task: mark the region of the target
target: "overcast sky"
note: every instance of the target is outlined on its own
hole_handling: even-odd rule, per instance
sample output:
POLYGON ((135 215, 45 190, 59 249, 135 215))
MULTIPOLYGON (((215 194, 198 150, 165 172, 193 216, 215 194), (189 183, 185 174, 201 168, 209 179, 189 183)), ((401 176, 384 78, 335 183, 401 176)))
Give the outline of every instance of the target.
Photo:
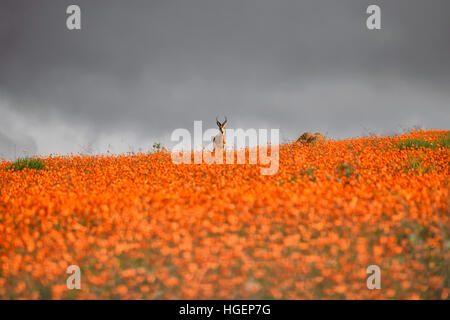
POLYGON ((412 0, 381 1, 371 0, 205 0, 49 1, 1 0, 0 5, 0 157, 10 158, 24 153, 46 155, 52 153, 105 152, 147 151, 156 140, 171 147, 170 135, 175 128, 193 129, 193 120, 203 120, 203 128, 214 128, 216 115, 228 117, 228 126, 232 128, 280 128, 282 140, 296 139, 303 131, 320 131, 330 137, 337 138, 365 135, 369 132, 388 134, 416 125, 428 128, 450 129, 450 0, 412 0), (77 3, 81 8, 82 30, 70 31, 66 29, 66 7, 77 3), (381 30, 371 31, 366 28, 366 9, 371 3, 381 6, 381 30))

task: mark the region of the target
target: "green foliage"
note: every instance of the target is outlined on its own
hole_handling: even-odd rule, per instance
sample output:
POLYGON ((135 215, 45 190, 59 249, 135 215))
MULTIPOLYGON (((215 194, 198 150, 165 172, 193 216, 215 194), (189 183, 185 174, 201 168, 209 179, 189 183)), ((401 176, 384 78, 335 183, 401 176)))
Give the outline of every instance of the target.
POLYGON ((7 170, 20 171, 26 168, 29 169, 37 170, 41 170, 46 168, 45 162, 43 160, 35 158, 21 158, 12 163, 11 165, 7 167, 7 170))
POLYGON ((161 143, 157 142, 159 143, 155 142, 153 145, 153 150, 156 151, 161 151, 162 149, 161 143))
POLYGON ((314 172, 315 168, 311 167, 307 167, 309 168, 306 168, 301 171, 301 175, 304 176, 308 176, 310 181, 316 182, 316 176, 315 178, 314 172))
POLYGON ((412 157, 410 158, 409 158, 406 164, 406 171, 412 171, 416 173, 418 172, 427 173, 433 169, 433 167, 431 166, 425 166, 423 163, 423 159, 419 157, 412 157))
POLYGON ((355 170, 354 166, 346 162, 341 163, 336 169, 336 172, 338 176, 344 176, 348 178, 350 177, 354 174, 355 170))
POLYGON ((423 169, 423 162, 422 158, 418 157, 412 157, 408 159, 407 163, 407 167, 409 170, 413 170, 416 171, 420 169, 423 169))
MULTIPOLYGON (((298 176, 295 174, 291 174, 290 178, 287 180, 286 181, 287 183, 291 183, 296 182, 298 178, 303 177, 308 177, 310 181, 316 181, 316 176, 315 178, 314 171, 315 170, 313 167, 309 167, 300 171, 298 176)), ((280 182, 280 185, 283 185, 285 182, 280 182)))
POLYGON ((409 140, 405 140, 399 143, 396 147, 401 150, 410 148, 415 149, 426 148, 435 149, 436 147, 437 146, 425 140, 419 139, 411 139, 409 140))
POLYGON ((443 136, 439 141, 438 144, 445 148, 450 148, 450 132, 449 132, 443 136))
POLYGON ((421 139, 413 139, 405 140, 400 142, 395 146, 396 148, 401 150, 406 149, 413 149, 428 148, 433 150, 439 148, 439 147, 450 148, 450 132, 447 132, 446 134, 442 136, 437 140, 433 142, 431 142, 421 139))

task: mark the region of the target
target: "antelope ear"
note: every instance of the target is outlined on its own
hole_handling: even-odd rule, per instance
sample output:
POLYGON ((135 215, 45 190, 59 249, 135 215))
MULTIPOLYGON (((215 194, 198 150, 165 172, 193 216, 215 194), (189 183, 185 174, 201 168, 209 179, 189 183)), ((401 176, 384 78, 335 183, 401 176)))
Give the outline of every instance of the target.
POLYGON ((225 120, 225 121, 222 125, 223 129, 226 125, 227 123, 227 120, 225 120))

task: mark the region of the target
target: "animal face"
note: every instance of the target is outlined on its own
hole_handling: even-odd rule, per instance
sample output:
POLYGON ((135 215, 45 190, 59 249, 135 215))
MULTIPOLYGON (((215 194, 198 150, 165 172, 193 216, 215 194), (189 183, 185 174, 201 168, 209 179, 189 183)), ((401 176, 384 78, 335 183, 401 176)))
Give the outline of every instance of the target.
POLYGON ((227 123, 227 119, 225 116, 225 121, 222 123, 219 122, 216 116, 216 123, 219 128, 220 131, 223 135, 225 132, 225 127, 227 123))
POLYGON ((220 132, 213 140, 215 148, 217 147, 219 148, 223 148, 226 143, 225 136, 225 127, 227 123, 227 119, 225 116, 225 121, 222 123, 220 123, 216 116, 216 123, 218 127, 220 132))

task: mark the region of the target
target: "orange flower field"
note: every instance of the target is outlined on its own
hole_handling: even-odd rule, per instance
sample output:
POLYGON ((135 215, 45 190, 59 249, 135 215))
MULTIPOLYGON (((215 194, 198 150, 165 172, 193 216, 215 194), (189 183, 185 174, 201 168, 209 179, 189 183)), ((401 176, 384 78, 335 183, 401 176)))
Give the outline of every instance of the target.
POLYGON ((450 149, 433 144, 449 131, 414 131, 393 137, 366 137, 313 144, 293 143, 280 146, 279 172, 271 176, 260 175, 260 166, 249 164, 174 164, 168 151, 122 155, 82 156, 52 156, 42 159, 47 167, 43 170, 7 170, 12 162, 0 161, 0 298, 5 299, 363 299, 450 299, 450 225, 449 221, 450 149), (81 289, 69 290, 66 285, 68 265, 78 265, 81 270, 81 289), (369 290, 366 283, 369 275, 366 270, 369 265, 378 265, 381 271, 381 289, 369 290), (433 148, 399 148, 398 144, 409 139, 420 139, 430 142, 433 148))

